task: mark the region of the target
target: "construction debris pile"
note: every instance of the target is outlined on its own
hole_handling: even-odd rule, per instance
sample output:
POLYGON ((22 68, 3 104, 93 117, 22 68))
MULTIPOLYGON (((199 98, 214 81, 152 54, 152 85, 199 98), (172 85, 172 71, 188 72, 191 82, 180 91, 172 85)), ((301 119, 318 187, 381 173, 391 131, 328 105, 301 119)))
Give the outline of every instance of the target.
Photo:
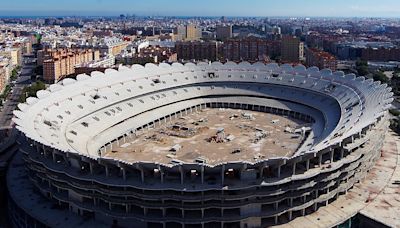
POLYGON ((182 138, 189 138, 194 136, 208 129, 209 128, 205 126, 197 127, 191 128, 193 127, 188 127, 181 123, 176 123, 170 126, 169 126, 165 129, 160 130, 159 134, 164 134, 164 135, 177 137, 182 138))

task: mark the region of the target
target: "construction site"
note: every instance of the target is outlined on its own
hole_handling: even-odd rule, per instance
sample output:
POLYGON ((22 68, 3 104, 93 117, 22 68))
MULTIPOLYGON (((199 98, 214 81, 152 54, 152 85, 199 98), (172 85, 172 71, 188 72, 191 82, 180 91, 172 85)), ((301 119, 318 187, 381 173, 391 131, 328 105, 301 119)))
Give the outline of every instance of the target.
POLYGON ((122 160, 130 162, 141 161, 160 162, 165 164, 194 163, 205 163, 213 165, 223 162, 242 161, 253 162, 275 157, 290 157, 300 145, 305 135, 304 129, 308 124, 299 120, 268 113, 237 109, 213 108, 207 108, 173 120, 155 128, 151 128, 128 139, 125 143, 115 142, 112 151, 107 153, 105 157, 122 160))

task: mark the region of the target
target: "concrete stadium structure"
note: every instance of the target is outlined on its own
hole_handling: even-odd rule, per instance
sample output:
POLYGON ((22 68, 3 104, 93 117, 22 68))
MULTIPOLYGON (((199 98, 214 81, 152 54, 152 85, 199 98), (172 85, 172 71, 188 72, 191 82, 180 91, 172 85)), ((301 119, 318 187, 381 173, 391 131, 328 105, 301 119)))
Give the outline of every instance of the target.
POLYGON ((118 70, 108 70, 104 73, 95 72, 90 75, 78 75, 76 80, 66 79, 44 91, 39 91, 36 98, 31 97, 14 112, 14 120, 20 133, 18 141, 21 151, 14 160, 23 158, 24 162, 15 161, 11 164, 8 177, 10 200, 9 206, 12 222, 16 227, 40 227, 65 225, 76 226, 170 227, 264 227, 284 223, 313 212, 344 194, 370 170, 380 155, 384 135, 388 127, 387 112, 393 99, 391 89, 385 84, 351 74, 298 66, 256 63, 252 65, 246 62, 238 64, 230 62, 223 64, 216 62, 193 64, 168 64, 122 67, 118 70), (139 157, 135 162, 104 157, 115 147, 154 127, 205 108, 226 108, 258 111, 290 117, 310 123, 311 130, 291 157, 270 157, 259 160, 245 160, 214 163, 141 161, 139 157), (30 198, 39 197, 51 206, 36 210, 30 198))

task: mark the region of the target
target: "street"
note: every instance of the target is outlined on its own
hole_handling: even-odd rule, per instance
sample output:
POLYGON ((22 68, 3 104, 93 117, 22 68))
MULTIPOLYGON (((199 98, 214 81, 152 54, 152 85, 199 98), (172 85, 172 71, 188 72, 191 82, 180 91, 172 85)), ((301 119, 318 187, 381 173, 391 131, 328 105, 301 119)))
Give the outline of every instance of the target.
POLYGON ((0 126, 1 130, 10 129, 12 125, 11 121, 13 116, 13 112, 16 108, 19 102, 19 99, 22 93, 24 87, 29 85, 31 82, 31 75, 34 73, 35 65, 32 61, 33 57, 24 57, 24 59, 20 74, 17 78, 15 84, 3 104, 0 115, 0 126))

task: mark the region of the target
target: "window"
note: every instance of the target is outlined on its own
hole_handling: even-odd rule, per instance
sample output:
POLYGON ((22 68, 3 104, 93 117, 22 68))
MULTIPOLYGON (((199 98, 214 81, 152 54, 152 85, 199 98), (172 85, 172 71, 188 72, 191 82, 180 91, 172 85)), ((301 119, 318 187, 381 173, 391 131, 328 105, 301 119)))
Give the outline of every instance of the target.
POLYGON ((82 122, 81 124, 83 125, 81 126, 88 127, 89 124, 86 122, 82 122))

